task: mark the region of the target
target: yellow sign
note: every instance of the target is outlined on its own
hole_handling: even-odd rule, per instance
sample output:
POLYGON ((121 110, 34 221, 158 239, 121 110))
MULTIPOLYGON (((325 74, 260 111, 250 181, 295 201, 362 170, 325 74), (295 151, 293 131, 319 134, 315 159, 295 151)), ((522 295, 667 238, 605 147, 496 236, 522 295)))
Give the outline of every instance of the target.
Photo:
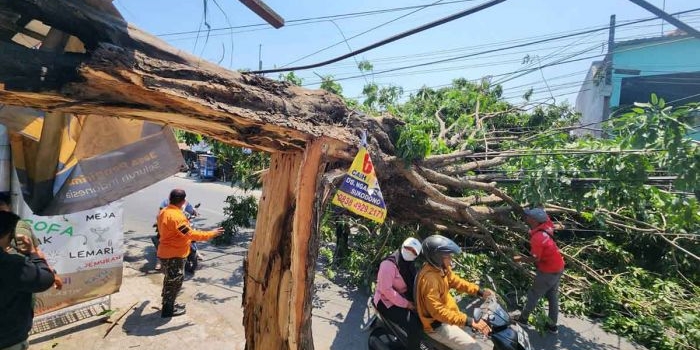
POLYGON ((374 167, 369 154, 365 147, 361 147, 337 192, 332 201, 333 204, 344 208, 354 213, 381 224, 385 220, 387 212, 383 197, 376 177, 374 167))

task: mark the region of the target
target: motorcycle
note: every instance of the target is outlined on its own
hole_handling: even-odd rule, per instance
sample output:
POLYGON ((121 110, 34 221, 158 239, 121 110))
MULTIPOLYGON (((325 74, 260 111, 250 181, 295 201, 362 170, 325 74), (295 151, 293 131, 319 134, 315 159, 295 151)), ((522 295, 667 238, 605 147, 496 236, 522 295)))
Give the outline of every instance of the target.
MULTIPOLYGON (((528 335, 517 322, 516 323, 499 303, 496 294, 497 289, 491 277, 487 276, 494 289, 494 293, 483 301, 479 307, 474 309, 473 317, 475 321, 484 320, 492 330, 488 336, 494 344, 493 350, 532 350, 528 335)), ((363 330, 370 331, 368 339, 368 349, 373 350, 397 350, 406 348, 408 331, 403 326, 390 321, 377 310, 370 299, 370 303, 374 309, 374 314, 363 330)), ((451 350, 451 349, 427 336, 422 330, 412 330, 421 332, 420 350, 451 350)))
MULTIPOLYGON (((190 246, 190 251, 186 259, 185 264, 185 272, 193 275, 198 267, 199 255, 198 247, 195 241, 191 241, 190 246)), ((195 228, 196 224, 193 223, 193 219, 198 216, 197 208, 201 205, 199 203, 194 206, 195 210, 192 214, 185 212, 185 215, 190 223, 191 227, 195 228)))
MULTIPOLYGON (((185 272, 193 275, 198 267, 199 255, 198 248, 196 242, 192 241, 190 244, 190 251, 185 261, 185 272)), ((200 208, 201 202, 193 206, 194 210, 190 212, 183 210, 183 212, 190 223, 190 226, 194 228, 196 224, 193 223, 193 219, 199 215, 196 209, 200 208)), ((157 253, 159 242, 159 235, 157 223, 152 225, 155 229, 156 235, 151 237, 151 240, 154 245, 157 253)), ((161 264, 157 263, 156 271, 160 265, 161 264)))

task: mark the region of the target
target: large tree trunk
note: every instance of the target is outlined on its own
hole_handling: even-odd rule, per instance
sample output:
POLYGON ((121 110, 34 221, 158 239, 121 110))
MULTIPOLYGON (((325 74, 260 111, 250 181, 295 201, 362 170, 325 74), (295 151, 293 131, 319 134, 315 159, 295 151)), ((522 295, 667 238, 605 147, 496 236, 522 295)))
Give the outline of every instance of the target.
POLYGON ((303 151, 308 138, 326 136, 354 143, 356 138, 338 125, 346 121, 349 111, 341 99, 323 91, 306 89, 259 76, 230 71, 174 48, 158 38, 127 24, 123 19, 109 15, 80 1, 56 0, 0 0, 0 27, 16 26, 15 21, 28 18, 35 19, 80 39, 88 51, 84 54, 64 54, 41 52, 8 42, 0 44, 0 103, 82 115, 98 115, 142 119, 212 136, 227 143, 265 151, 303 151))
POLYGON ((333 143, 329 140, 320 139, 310 143, 305 152, 285 153, 276 153, 272 155, 270 167, 264 178, 255 234, 246 259, 244 294, 246 345, 248 349, 314 349, 311 331, 311 297, 316 259, 318 252, 318 237, 320 204, 323 199, 316 196, 325 165, 325 156, 333 143))
POLYGON ((498 220, 520 206, 492 184, 457 177, 466 172, 500 164, 502 159, 478 159, 465 152, 434 156, 408 165, 396 156, 394 145, 402 121, 392 118, 367 117, 351 112, 340 97, 323 91, 306 89, 259 76, 229 71, 169 46, 164 42, 127 24, 124 20, 94 8, 82 1, 56 0, 0 0, 0 28, 16 28, 29 19, 35 19, 82 40, 86 53, 62 54, 32 50, 10 42, 0 42, 0 104, 19 105, 53 112, 141 119, 203 134, 230 144, 271 152, 273 162, 265 182, 254 240, 247 259, 244 302, 247 345, 249 349, 308 349, 313 348, 310 327, 313 272, 318 246, 319 179, 327 157, 335 159, 334 168, 347 168, 360 131, 368 132, 369 146, 388 209, 388 219, 404 223, 419 223, 429 230, 469 235, 483 240, 493 247, 497 247, 484 223, 498 220), (462 196, 466 190, 473 190, 474 196, 462 196))

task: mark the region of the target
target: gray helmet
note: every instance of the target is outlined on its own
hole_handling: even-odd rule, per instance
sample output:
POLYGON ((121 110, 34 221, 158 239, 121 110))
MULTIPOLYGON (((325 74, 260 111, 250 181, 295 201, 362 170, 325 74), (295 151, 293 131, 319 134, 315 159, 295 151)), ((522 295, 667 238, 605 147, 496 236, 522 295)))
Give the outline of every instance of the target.
POLYGON ((454 254, 458 254, 461 252, 461 248, 452 240, 440 235, 433 235, 426 238, 423 242, 423 247, 422 252, 428 262, 435 267, 442 269, 443 265, 442 260, 445 255, 454 254))

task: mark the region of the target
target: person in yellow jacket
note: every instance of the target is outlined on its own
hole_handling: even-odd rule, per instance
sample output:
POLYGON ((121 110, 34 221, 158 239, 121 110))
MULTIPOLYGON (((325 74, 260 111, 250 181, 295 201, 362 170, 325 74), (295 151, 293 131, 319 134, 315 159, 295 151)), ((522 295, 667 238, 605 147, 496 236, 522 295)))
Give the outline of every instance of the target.
POLYGON ((488 289, 480 289, 478 285, 469 282, 456 275, 451 269, 452 255, 460 253, 461 249, 451 240, 440 235, 434 235, 424 239, 422 251, 427 261, 422 268, 417 277, 415 304, 422 325, 427 335, 436 341, 452 349, 460 350, 471 349, 481 349, 473 338, 466 332, 465 327, 471 327, 484 334, 488 334, 490 330, 489 326, 482 320, 476 322, 460 310, 456 302, 449 292, 452 287, 460 292, 479 296, 486 299, 492 292, 488 289))
POLYGON ((181 189, 175 189, 170 192, 169 199, 169 205, 161 210, 157 218, 157 223, 160 239, 157 252, 157 256, 160 260, 165 275, 163 284, 161 317, 166 318, 185 314, 185 306, 181 304, 175 304, 176 298, 182 286, 184 275, 185 260, 189 253, 191 241, 205 241, 213 238, 223 233, 223 228, 220 227, 212 231, 201 231, 192 229, 188 220, 182 210, 182 206, 186 204, 186 192, 181 189))

